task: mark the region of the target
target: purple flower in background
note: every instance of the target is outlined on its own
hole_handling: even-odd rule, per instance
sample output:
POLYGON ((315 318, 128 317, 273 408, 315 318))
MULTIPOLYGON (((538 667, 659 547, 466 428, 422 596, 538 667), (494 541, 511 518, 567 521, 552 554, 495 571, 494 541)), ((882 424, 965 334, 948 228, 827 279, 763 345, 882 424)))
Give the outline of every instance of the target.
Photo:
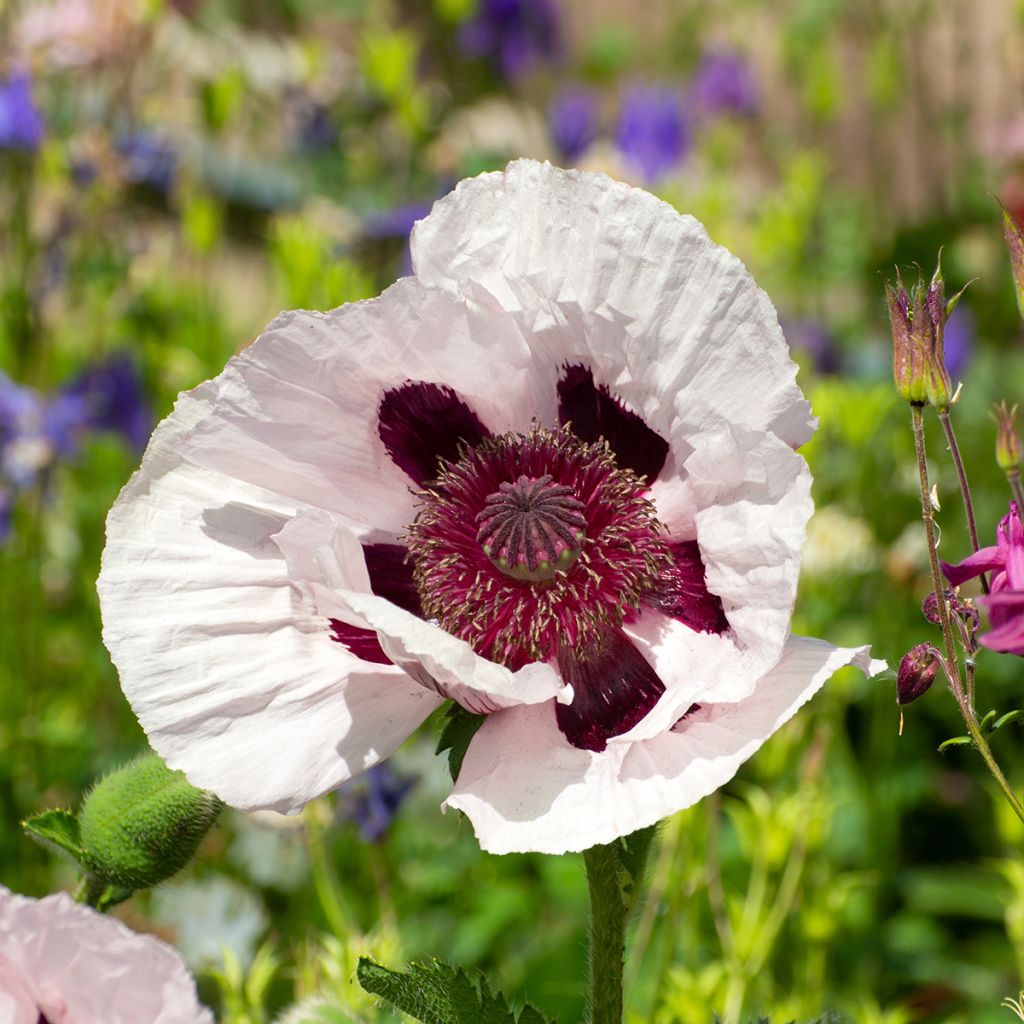
POLYGON ((639 171, 645 182, 654 181, 676 166, 685 156, 690 146, 690 133, 679 94, 675 89, 656 86, 633 86, 623 94, 615 141, 626 160, 639 171))
POLYGON ((415 779, 397 774, 391 767, 389 762, 382 762, 369 769, 362 777, 347 784, 341 789, 342 799, 340 810, 344 816, 355 822, 365 842, 378 842, 383 838, 404 799, 415 783, 415 779))
POLYGON ((818 320, 792 320, 784 319, 782 325, 786 338, 792 349, 804 352, 810 357, 816 371, 821 374, 835 374, 841 369, 841 354, 835 338, 826 326, 818 320))
POLYGON ((3 543, 8 537, 10 533, 12 520, 13 500, 11 493, 6 489, 0 487, 0 543, 3 543))
POLYGON ((554 0, 481 0, 477 13, 461 26, 458 37, 459 46, 470 57, 497 62, 505 78, 512 80, 520 79, 540 60, 556 60, 562 53, 561 29, 558 8, 554 0))
POLYGON ((950 315, 945 324, 943 339, 944 355, 947 371, 954 382, 967 368, 973 351, 976 332, 974 317, 969 308, 961 302, 950 315))
POLYGON ((689 85, 688 98, 694 109, 705 115, 714 116, 725 114, 749 115, 755 113, 758 107, 758 94, 755 80, 749 64, 739 53, 732 51, 711 51, 704 55, 689 85))
POLYGON ((35 151, 42 141, 45 129, 42 117, 33 100, 31 89, 31 81, 27 73, 18 71, 12 74, 0 87, 0 148, 30 151, 35 151))
POLYGON ((560 91, 552 101, 548 111, 548 123, 552 138, 561 155, 569 161, 574 162, 586 151, 594 140, 597 129, 597 104, 594 94, 586 88, 575 86, 560 91))
POLYGON ((363 233, 365 237, 372 239, 408 238, 416 221, 426 217, 431 208, 431 203, 409 203, 370 213, 363 220, 363 233))
POLYGON ((116 144, 116 148, 123 161, 122 170, 125 179, 132 184, 147 185, 163 193, 169 192, 173 184, 177 169, 178 157, 176 150, 168 140, 150 132, 140 132, 121 137, 116 144))
POLYGON ((130 444, 141 451, 146 445, 153 426, 153 415, 143 392, 141 381, 133 361, 123 352, 109 357, 105 362, 86 369, 64 390, 63 395, 70 398, 81 398, 86 402, 88 428, 109 431, 120 435, 130 444))

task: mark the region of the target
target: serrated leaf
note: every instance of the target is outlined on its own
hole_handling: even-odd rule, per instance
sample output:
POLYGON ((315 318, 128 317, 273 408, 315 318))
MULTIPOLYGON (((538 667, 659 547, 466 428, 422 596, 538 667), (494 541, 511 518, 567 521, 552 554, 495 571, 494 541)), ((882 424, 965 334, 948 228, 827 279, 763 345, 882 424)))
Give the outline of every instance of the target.
POLYGON ((398 1009, 425 1024, 550 1024, 536 1009, 528 1005, 517 1013, 510 1008, 504 996, 499 993, 492 993, 487 979, 476 971, 472 974, 438 960, 411 963, 407 972, 396 972, 377 964, 369 958, 361 957, 357 971, 358 981, 365 990, 386 1000, 398 1009))
POLYGON ((989 723, 996 717, 997 713, 995 709, 990 709, 984 716, 979 723, 980 728, 986 732, 989 728, 989 723))
POLYGON ((994 732, 1013 721, 1017 721, 1024 718, 1024 710, 1014 710, 1005 714, 996 720, 991 726, 990 731, 994 732))
POLYGON ((435 753, 439 755, 448 751, 448 761, 451 776, 454 782, 459 774, 465 754, 471 740, 487 716, 472 714, 456 702, 452 702, 445 713, 444 724, 435 753))
POLYGON ((944 741, 939 745, 938 750, 939 752, 943 752, 949 747, 969 744, 972 742, 969 736, 964 735, 964 736, 953 737, 944 741))
POLYGON ((78 863, 82 862, 82 851, 79 825, 76 817, 70 810, 60 809, 51 809, 24 820, 22 826, 30 837, 49 849, 64 856, 68 856, 78 863))

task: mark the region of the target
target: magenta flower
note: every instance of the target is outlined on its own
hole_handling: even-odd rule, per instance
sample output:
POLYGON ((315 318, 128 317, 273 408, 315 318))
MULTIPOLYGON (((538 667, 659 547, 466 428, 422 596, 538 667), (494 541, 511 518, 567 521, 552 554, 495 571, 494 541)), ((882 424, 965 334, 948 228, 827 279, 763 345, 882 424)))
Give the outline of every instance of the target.
POLYGON ((121 922, 76 903, 65 892, 36 900, 16 895, 0 886, 0 1021, 16 1024, 213 1024, 213 1015, 197 1001, 195 985, 179 955, 166 944, 150 936, 134 933, 121 922))
POLYGON ((1024 531, 1016 503, 1011 503, 1008 513, 997 526, 997 545, 982 549, 955 565, 943 562, 942 570, 951 585, 956 586, 983 573, 992 572, 989 595, 976 598, 976 602, 987 610, 992 629, 979 637, 979 643, 993 650, 1024 656, 1024 531))
POLYGON ((469 747, 448 805, 465 811, 487 850, 578 851, 651 824, 715 790, 843 664, 875 670, 866 648, 846 649, 788 634, 805 526, 812 510, 808 467, 796 451, 813 429, 773 307, 736 258, 710 241, 701 226, 645 192, 599 176, 524 161, 459 184, 412 232, 413 273, 376 298, 323 313, 285 312, 217 378, 180 397, 112 511, 99 587, 108 644, 129 699, 159 754, 235 807, 293 810, 385 758, 445 699, 487 717, 469 747))

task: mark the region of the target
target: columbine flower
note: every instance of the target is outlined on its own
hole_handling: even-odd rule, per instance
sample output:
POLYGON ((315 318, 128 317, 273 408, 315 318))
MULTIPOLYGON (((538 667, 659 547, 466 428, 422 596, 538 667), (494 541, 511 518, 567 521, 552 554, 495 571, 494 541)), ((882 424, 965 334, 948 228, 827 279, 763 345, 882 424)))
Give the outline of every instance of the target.
POLYGON ((327 313, 286 312, 217 378, 180 397, 112 511, 100 584, 106 640, 134 708, 160 755, 236 807, 294 810, 387 756, 447 698, 486 718, 471 741, 448 805, 464 810, 488 850, 578 851, 653 823, 716 789, 843 664, 876 669, 867 652, 787 635, 810 500, 808 469, 796 450, 813 426, 771 304, 735 258, 709 240, 701 226, 644 192, 603 177, 518 160, 505 170, 460 183, 412 232, 413 275, 376 298, 327 313))
POLYGON ((979 637, 979 642, 990 649, 1024 656, 1024 530, 1016 503, 1011 503, 1008 513, 997 526, 997 545, 982 549, 955 565, 943 562, 942 570, 951 585, 956 586, 983 573, 992 572, 989 594, 975 598, 976 603, 987 610, 992 629, 979 637))
POLYGON ((548 125, 554 142, 559 151, 568 162, 575 163, 595 140, 597 129, 597 104, 594 94, 584 87, 576 86, 561 90, 553 99, 548 111, 548 125))
POLYGON ((177 952, 151 936, 136 934, 118 920, 104 916, 74 902, 65 892, 37 900, 16 895, 0 886, 0 1018, 13 1024, 73 1022, 77 1024, 213 1024, 213 1015, 198 1003, 194 984, 177 952))
POLYGON ((506 79, 515 80, 530 71, 539 60, 555 60, 562 52, 560 17, 558 7, 554 0, 482 0, 475 15, 461 26, 458 38, 459 44, 468 56, 494 61, 506 79))
POLYGON ((675 90, 661 87, 633 86, 623 94, 615 142, 627 162, 637 170, 645 182, 652 182, 662 177, 681 162, 690 147, 690 131, 684 115, 680 94, 675 90))
POLYGON ((0 149, 35 151, 41 143, 45 133, 43 119, 33 100, 31 89, 31 81, 27 73, 19 71, 14 73, 0 85, 0 149))
POLYGON ((749 115, 755 113, 758 107, 758 93, 753 74, 747 61, 737 52, 721 50, 708 52, 703 57, 688 87, 688 99, 695 109, 708 116, 719 116, 725 114, 749 115))

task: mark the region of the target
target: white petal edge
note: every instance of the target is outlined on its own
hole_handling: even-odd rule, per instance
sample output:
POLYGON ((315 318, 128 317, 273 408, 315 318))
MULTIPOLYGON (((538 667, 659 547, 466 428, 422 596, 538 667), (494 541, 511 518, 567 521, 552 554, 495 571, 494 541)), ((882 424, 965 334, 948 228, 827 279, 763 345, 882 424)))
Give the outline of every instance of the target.
POLYGON ((553 706, 519 707, 491 715, 474 736, 447 805, 467 814, 483 849, 496 854, 531 851, 553 854, 580 851, 646 827, 702 799, 731 779, 741 765, 841 667, 852 664, 871 676, 884 668, 885 663, 871 658, 869 648, 841 649, 818 639, 791 636, 777 665, 760 680, 753 694, 738 703, 709 705, 687 717, 677 728, 631 744, 611 744, 601 755, 571 747, 557 728, 553 706))
POLYGON ((331 640, 327 622, 309 614, 271 537, 295 514, 297 506, 267 491, 184 462, 179 455, 181 436, 203 409, 184 396, 177 414, 164 421, 153 437, 142 466, 122 492, 107 518, 107 541, 98 584, 106 643, 125 693, 157 753, 198 786, 212 790, 227 803, 242 810, 271 809, 290 813, 390 755, 442 701, 396 667, 362 661, 331 640))
POLYGON ((0 980, 4 962, 43 1013, 52 1021, 68 1020, 80 1024, 213 1024, 213 1014, 198 1002, 195 985, 179 954, 157 938, 135 933, 115 918, 107 917, 74 902, 68 894, 61 893, 37 900, 17 895, 0 886, 0 980))
POLYGON ((435 625, 370 592, 369 578, 357 538, 344 521, 325 512, 306 512, 289 522, 274 539, 287 559, 292 579, 303 584, 317 615, 336 618, 377 632, 382 647, 392 660, 423 685, 443 697, 454 699, 473 713, 487 713, 521 704, 537 704, 554 698, 567 703, 573 691, 552 665, 538 661, 514 671, 476 654, 470 645, 435 625))

